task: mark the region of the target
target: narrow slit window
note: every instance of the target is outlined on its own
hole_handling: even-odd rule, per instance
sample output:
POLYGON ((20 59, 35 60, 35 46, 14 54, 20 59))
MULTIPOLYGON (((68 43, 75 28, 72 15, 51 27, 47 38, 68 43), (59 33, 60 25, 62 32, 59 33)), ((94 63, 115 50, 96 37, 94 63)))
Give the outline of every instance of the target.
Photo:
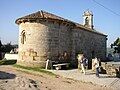
POLYGON ((26 40, 26 34, 24 29, 21 34, 21 43, 24 44, 26 40))

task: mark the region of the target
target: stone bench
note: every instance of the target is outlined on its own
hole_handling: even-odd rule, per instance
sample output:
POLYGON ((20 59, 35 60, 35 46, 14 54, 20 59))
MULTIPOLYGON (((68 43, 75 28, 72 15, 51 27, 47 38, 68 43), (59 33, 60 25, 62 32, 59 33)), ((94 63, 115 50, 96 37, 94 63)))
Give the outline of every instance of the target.
POLYGON ((63 63, 59 64, 55 64, 53 65, 57 71, 58 70, 61 69, 62 66, 66 66, 64 67, 69 68, 69 64, 71 63, 63 63))

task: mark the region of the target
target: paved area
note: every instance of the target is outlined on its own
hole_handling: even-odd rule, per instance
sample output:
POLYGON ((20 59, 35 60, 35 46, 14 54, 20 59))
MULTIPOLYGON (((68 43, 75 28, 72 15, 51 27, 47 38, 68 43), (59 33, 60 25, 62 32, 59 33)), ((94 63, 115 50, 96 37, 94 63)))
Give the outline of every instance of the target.
POLYGON ((109 76, 105 74, 100 74, 100 77, 99 78, 95 76, 95 73, 90 70, 87 71, 85 76, 84 74, 79 71, 81 70, 76 69, 72 69, 70 70, 48 70, 56 74, 67 78, 71 78, 75 80, 79 80, 83 82, 90 82, 94 84, 106 86, 114 87, 115 89, 116 90, 120 90, 120 78, 117 78, 113 76, 109 76))

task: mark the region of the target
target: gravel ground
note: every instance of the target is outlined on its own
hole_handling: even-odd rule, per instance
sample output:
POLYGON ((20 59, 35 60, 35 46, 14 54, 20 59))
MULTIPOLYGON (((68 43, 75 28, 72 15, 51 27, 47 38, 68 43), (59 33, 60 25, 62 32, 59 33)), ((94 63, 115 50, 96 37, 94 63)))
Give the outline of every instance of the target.
POLYGON ((90 75, 88 75, 84 76, 84 79, 83 76, 81 76, 80 72, 77 72, 77 70, 61 70, 55 71, 57 70, 53 70, 51 71, 57 74, 60 74, 56 76, 52 76, 48 74, 44 74, 42 73, 29 70, 22 69, 13 67, 14 66, 6 65, 1 65, 0 68, 0 90, 116 90, 111 87, 103 86, 104 85, 99 85, 92 83, 89 82, 89 83, 84 82, 85 78, 90 78, 90 75), (70 77, 74 77, 72 79, 68 78, 70 77), (64 75, 66 75, 67 78, 66 79, 64 75), (78 74, 79 76, 76 75, 78 74), (78 78, 80 79, 77 79, 78 78))
POLYGON ((84 73, 79 73, 81 72, 77 69, 73 69, 69 70, 48 70, 56 74, 67 78, 71 78, 75 80, 79 80, 85 82, 90 82, 94 84, 103 86, 112 87, 116 90, 120 90, 120 78, 115 77, 113 76, 109 76, 106 74, 100 74, 100 77, 99 78, 95 76, 95 73, 90 70, 86 71, 86 75, 82 74, 84 73))

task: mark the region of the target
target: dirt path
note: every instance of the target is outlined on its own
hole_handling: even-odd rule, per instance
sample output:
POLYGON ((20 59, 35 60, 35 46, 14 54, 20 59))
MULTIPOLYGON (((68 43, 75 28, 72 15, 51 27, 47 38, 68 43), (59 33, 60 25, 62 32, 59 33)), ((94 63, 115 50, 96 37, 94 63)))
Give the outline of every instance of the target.
POLYGON ((106 87, 90 84, 92 83, 86 83, 65 78, 60 76, 53 76, 45 74, 38 72, 31 71, 22 69, 19 69, 12 66, 6 65, 4 65, 0 66, 0 90, 21 90, 19 89, 24 90, 114 90, 108 87, 106 87))

